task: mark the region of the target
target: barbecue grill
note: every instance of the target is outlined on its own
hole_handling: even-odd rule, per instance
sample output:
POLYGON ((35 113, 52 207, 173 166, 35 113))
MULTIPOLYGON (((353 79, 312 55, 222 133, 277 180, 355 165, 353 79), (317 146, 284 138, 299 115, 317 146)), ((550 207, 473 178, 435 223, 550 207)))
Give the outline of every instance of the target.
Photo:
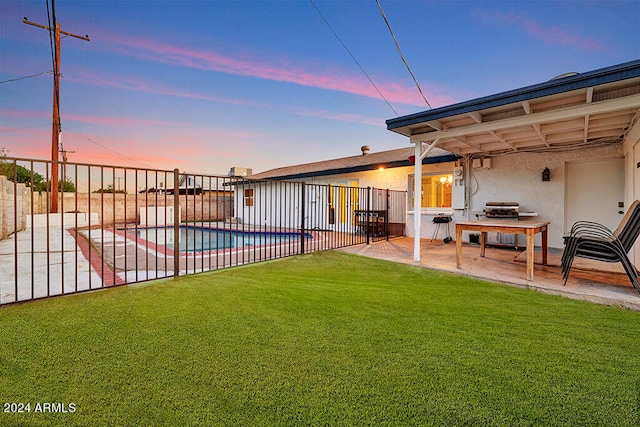
POLYGON ((434 217, 432 222, 437 225, 431 241, 432 243, 436 238, 441 225, 446 224, 447 236, 443 240, 444 243, 448 243, 452 241, 451 233, 450 232, 449 225, 452 221, 452 217, 448 215, 441 214, 434 217))
POLYGON ((520 216, 519 207, 519 203, 515 202, 487 202, 485 206, 484 212, 486 219, 513 219, 517 220, 520 216))

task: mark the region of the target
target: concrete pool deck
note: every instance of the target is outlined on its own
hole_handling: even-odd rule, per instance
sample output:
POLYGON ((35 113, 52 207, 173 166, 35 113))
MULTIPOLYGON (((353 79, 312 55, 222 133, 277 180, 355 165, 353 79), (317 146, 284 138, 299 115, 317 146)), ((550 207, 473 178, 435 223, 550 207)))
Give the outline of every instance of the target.
MULTIPOLYGON (((175 257, 172 249, 141 239, 121 228, 105 227, 89 228, 86 221, 77 229, 66 229, 58 223, 46 227, 46 223, 40 223, 12 235, 7 239, 0 241, 0 304, 4 304, 92 290, 173 276, 175 257)), ((300 241, 290 241, 283 245, 263 244, 217 250, 178 252, 178 275, 185 275, 283 257, 300 252, 300 241)), ((305 243, 308 252, 326 249, 330 243, 322 232, 307 231, 313 238, 305 243)), ((264 227, 253 227, 243 230, 236 225, 217 223, 219 230, 258 233, 275 231, 264 227)), ((77 224, 70 220, 65 220, 63 224, 77 224)), ((189 223, 188 225, 202 226, 205 224, 189 223)))

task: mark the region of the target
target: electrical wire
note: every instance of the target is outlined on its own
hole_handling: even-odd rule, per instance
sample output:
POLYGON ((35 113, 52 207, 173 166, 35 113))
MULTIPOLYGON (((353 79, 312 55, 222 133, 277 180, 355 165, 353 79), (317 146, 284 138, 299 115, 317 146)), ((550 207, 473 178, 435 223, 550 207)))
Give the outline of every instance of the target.
POLYGON ((427 105, 430 109, 432 108, 426 97, 423 92, 416 78, 404 56, 395 35, 389 22, 383 10, 379 0, 376 0, 377 5, 384 20, 389 30, 401 59, 405 65, 423 99, 427 105))
MULTIPOLYGON (((52 19, 51 12, 49 8, 49 1, 45 0, 47 12, 48 25, 50 29, 49 31, 50 45, 51 55, 53 68, 55 71, 55 53, 53 36, 51 30, 53 28, 54 28, 51 23, 52 19)), ((55 16, 54 14, 53 18, 54 24, 55 22, 55 16)), ((52 4, 52 10, 54 7, 53 2, 52 4)))
POLYGON ((126 161, 135 163, 145 168, 152 169, 153 167, 131 158, 126 156, 111 149, 84 135, 75 132, 69 131, 65 126, 65 132, 76 135, 81 138, 88 142, 97 146, 102 149, 119 158, 126 161))
MULTIPOLYGON (((57 66, 58 62, 57 51, 58 46, 55 45, 54 38, 52 33, 56 31, 57 25, 56 17, 55 12, 55 5, 54 0, 51 0, 51 13, 49 10, 49 0, 45 0, 47 5, 47 14, 49 26, 50 30, 49 31, 50 42, 52 59, 53 64, 54 82, 60 77, 60 71, 57 66)), ((54 96, 56 99, 56 103, 59 107, 60 101, 59 85, 54 84, 55 89, 54 92, 54 96)), ((62 126, 61 122, 61 118, 58 114, 58 131, 61 131, 62 126)))
POLYGON ((316 5, 313 0, 309 0, 309 1, 336 38, 352 59, 376 90, 380 96, 394 113, 394 114, 399 115, 397 112, 387 99, 362 66, 350 50, 342 40, 334 29, 316 5))
POLYGON ((0 81, 0 85, 1 84, 9 82, 13 82, 26 79, 31 78, 37 77, 44 74, 51 74, 54 72, 50 70, 46 71, 44 71, 37 74, 25 76, 17 78, 0 81))

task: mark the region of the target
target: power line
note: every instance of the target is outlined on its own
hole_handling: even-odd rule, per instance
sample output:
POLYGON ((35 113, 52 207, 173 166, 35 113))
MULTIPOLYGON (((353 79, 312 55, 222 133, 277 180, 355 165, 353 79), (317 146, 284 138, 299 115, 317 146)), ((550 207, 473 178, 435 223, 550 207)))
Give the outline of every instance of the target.
MULTIPOLYGON (((56 24, 55 11, 55 5, 53 0, 51 6, 51 12, 49 9, 49 1, 45 0, 47 10, 48 28, 55 28, 56 24), (52 23, 52 15, 53 17, 53 26, 52 23)), ((52 62, 54 71, 55 73, 56 68, 55 64, 56 64, 55 54, 54 37, 53 32, 49 30, 50 47, 51 53, 52 62)))
POLYGON ((386 103, 394 113, 394 114, 399 115, 377 86, 366 72, 362 66, 357 60, 350 50, 338 35, 334 29, 327 20, 321 12, 316 5, 313 0, 309 0, 309 1, 315 9, 322 19, 332 32, 341 45, 345 49, 352 59, 360 69, 376 90, 380 96, 386 103))
POLYGON ((51 70, 47 70, 49 71, 45 71, 32 75, 25 76, 17 78, 0 81, 0 84, 22 80, 26 79, 31 78, 37 77, 44 74, 51 74, 54 72, 51 70))
POLYGON ((109 148, 86 136, 69 130, 67 128, 66 132, 69 133, 74 134, 80 137, 88 142, 97 146, 113 155, 129 162, 135 163, 145 168, 151 169, 153 167, 119 153, 109 148))
POLYGON ((394 41, 397 50, 402 60, 411 76, 423 99, 429 107, 430 109, 432 108, 425 96, 415 76, 405 58, 389 22, 383 10, 379 0, 375 0, 378 6, 381 14, 387 26, 394 41))

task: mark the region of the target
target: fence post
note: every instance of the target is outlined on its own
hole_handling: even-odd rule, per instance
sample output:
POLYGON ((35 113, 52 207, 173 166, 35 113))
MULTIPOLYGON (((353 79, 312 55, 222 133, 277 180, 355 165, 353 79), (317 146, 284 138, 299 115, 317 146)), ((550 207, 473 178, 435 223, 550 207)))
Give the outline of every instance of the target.
POLYGON ((366 243, 370 245, 370 232, 371 226, 370 228, 371 204, 371 188, 369 185, 367 188, 366 208, 365 212, 366 222, 366 243))
POLYGON ((301 197, 301 232, 300 236, 301 246, 301 253, 304 254, 305 252, 305 222, 306 208, 305 210, 306 200, 305 194, 306 192, 305 184, 306 183, 302 182, 301 189, 302 192, 301 197))
POLYGON ((386 189, 386 207, 385 224, 386 240, 389 241, 390 232, 389 225, 390 204, 389 201, 390 196, 389 189, 386 189))
POLYGON ((179 242, 180 232, 179 228, 180 218, 180 207, 179 174, 179 169, 175 167, 174 172, 174 181, 173 185, 174 193, 173 201, 174 211, 173 219, 174 245, 174 278, 178 278, 180 266, 179 268, 180 253, 179 242))

